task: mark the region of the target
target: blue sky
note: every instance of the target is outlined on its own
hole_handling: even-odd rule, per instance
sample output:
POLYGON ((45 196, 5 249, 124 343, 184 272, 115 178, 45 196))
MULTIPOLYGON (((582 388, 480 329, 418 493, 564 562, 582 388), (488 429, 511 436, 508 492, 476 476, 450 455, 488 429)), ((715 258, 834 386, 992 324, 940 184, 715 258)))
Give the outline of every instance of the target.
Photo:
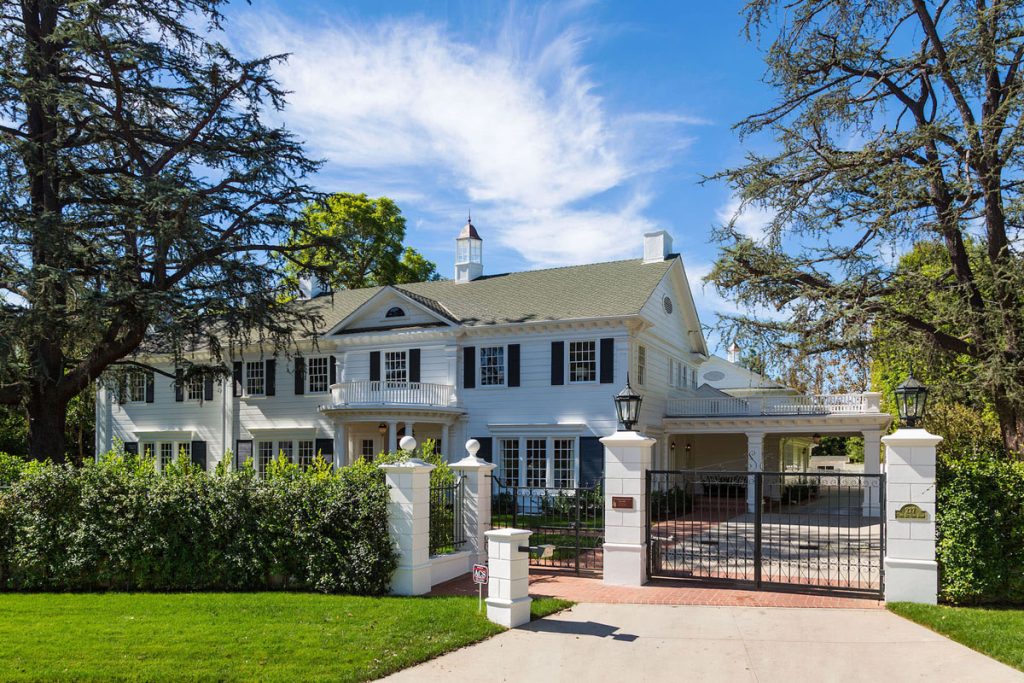
MULTIPOLYGON (((726 186, 699 185, 700 176, 740 162, 746 146, 766 141, 740 142, 731 125, 768 104, 772 95, 761 81, 764 68, 759 49, 744 38, 740 2, 594 2, 512 3, 479 1, 273 2, 236 3, 228 9, 227 41, 245 54, 292 53, 277 75, 291 93, 284 121, 306 141, 311 154, 327 161, 314 181, 319 189, 392 196, 409 220, 407 240, 451 276, 455 237, 469 208, 485 243, 485 272, 491 273, 640 256, 642 232, 666 228, 684 259, 705 325, 731 306, 699 283, 716 255, 709 231, 736 207, 726 186)), ((754 235, 760 230, 763 216, 747 215, 740 227, 754 235)))

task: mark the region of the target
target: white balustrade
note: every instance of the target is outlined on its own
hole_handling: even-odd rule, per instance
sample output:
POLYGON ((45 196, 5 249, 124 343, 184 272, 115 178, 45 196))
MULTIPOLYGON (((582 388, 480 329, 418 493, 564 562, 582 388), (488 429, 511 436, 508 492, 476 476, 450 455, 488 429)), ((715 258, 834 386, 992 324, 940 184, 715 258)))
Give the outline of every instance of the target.
POLYGON ((754 396, 746 398, 726 397, 702 398, 684 398, 668 399, 666 415, 672 417, 699 417, 753 415, 815 415, 880 413, 880 402, 874 393, 868 392, 861 394, 804 395, 785 396, 771 395, 754 396))
POLYGON ((448 407, 456 404, 453 386, 444 384, 383 381, 357 381, 336 384, 331 387, 334 403, 338 405, 407 405, 448 407))

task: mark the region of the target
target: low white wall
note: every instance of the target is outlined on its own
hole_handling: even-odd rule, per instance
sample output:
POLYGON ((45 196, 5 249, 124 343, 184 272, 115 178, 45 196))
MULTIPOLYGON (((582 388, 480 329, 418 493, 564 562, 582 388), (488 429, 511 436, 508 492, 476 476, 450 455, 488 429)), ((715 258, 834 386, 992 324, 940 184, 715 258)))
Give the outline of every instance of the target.
POLYGON ((431 586, 446 582, 472 571, 472 553, 468 550, 449 554, 430 556, 431 567, 431 586))

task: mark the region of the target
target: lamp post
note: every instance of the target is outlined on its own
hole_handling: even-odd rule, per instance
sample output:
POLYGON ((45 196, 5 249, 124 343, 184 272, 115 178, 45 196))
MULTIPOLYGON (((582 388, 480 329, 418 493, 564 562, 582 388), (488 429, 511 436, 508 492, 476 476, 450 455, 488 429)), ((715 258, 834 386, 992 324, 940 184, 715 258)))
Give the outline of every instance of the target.
POLYGON ((908 428, 915 428, 919 422, 923 419, 927 404, 928 391, 927 387, 913 376, 912 368, 907 379, 894 389, 894 393, 901 422, 908 428))
POLYGON ((618 419, 623 428, 623 431, 633 431, 634 426, 638 420, 642 400, 642 396, 633 390, 629 383, 628 373, 627 372, 626 385, 614 398, 615 406, 618 419))

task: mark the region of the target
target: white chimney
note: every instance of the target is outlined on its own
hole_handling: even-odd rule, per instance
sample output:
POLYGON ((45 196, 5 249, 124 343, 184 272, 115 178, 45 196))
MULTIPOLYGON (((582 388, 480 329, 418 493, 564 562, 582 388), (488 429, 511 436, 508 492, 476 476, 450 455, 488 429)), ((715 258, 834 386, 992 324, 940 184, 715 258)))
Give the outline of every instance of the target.
POLYGON ((307 299, 311 299, 327 292, 328 290, 318 278, 308 276, 299 278, 299 289, 301 297, 307 299))
POLYGON ((672 238, 667 231, 660 231, 644 234, 644 263, 654 263, 664 261, 672 252, 672 238))

